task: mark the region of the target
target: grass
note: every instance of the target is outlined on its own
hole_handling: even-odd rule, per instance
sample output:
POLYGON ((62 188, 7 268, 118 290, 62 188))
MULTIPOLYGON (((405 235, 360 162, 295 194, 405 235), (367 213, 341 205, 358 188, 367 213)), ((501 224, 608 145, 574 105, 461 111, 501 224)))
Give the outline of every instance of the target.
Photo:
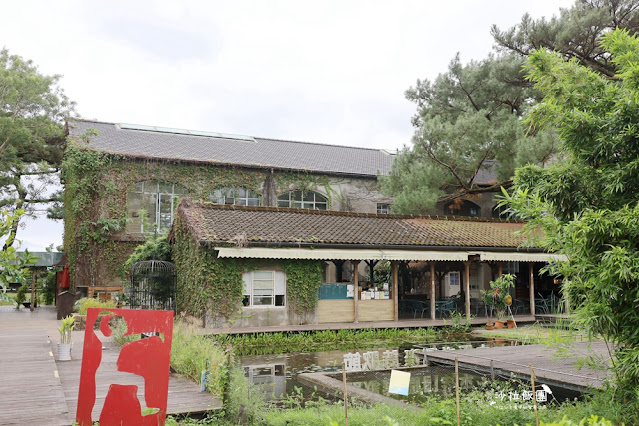
POLYGON ((586 335, 576 330, 571 328, 564 322, 560 322, 557 327, 545 327, 537 323, 530 325, 521 326, 517 328, 507 329, 508 328, 489 330, 481 328, 473 330, 472 335, 485 338, 501 338, 508 339, 535 340, 541 343, 552 343, 559 340, 574 341, 578 341, 583 339, 586 335))
POLYGON ((426 343, 435 341, 448 335, 443 331, 437 331, 433 328, 407 329, 390 329, 370 329, 354 330, 344 329, 335 331, 329 330, 310 332, 292 332, 262 333, 238 335, 219 335, 210 337, 222 346, 231 345, 236 355, 255 354, 269 354, 300 351, 311 351, 349 349, 356 346, 364 347, 382 343, 426 343))
MULTIPOLYGON (((434 398, 421 406, 421 411, 407 410, 403 407, 379 404, 375 405, 349 404, 348 413, 348 424, 352 426, 363 425, 395 426, 414 425, 457 425, 457 416, 455 399, 442 399, 434 398)), ((342 402, 334 404, 319 403, 312 406, 283 409, 268 408, 259 418, 227 419, 213 416, 204 420, 184 419, 180 420, 168 419, 167 425, 271 425, 275 426, 314 425, 344 425, 344 406, 342 402)), ((542 425, 575 426, 581 424, 595 426, 610 426, 614 424, 635 424, 636 418, 628 415, 632 408, 612 401, 609 393, 601 392, 588 401, 551 406, 539 410, 539 417, 542 425)), ((488 393, 473 392, 461 397, 460 424, 465 425, 481 426, 486 425, 509 425, 513 424, 526 425, 535 425, 535 414, 529 405, 501 402, 488 393)))
POLYGON ((4 295, 11 300, 10 301, 2 300, 0 298, 0 306, 13 306, 16 296, 17 293, 12 293, 8 292, 4 293, 4 295))
POLYGON ((75 303, 74 308, 80 315, 87 315, 87 308, 114 308, 116 307, 115 303, 111 301, 103 302, 93 298, 82 298, 75 303))

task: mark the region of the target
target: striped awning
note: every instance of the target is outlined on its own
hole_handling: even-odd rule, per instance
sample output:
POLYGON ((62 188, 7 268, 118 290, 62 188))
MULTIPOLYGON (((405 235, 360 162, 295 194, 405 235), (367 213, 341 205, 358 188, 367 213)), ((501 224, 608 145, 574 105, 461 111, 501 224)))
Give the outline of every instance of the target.
POLYGON ((273 259, 304 259, 327 260, 387 260, 410 261, 464 261, 468 260, 469 253, 465 251, 439 251, 405 250, 355 249, 318 249, 296 248, 261 248, 215 247, 219 258, 250 258, 273 259))
POLYGON ((474 252, 471 254, 479 254, 481 261, 502 261, 525 262, 539 262, 562 261, 568 260, 565 255, 548 253, 539 253, 517 252, 474 252))

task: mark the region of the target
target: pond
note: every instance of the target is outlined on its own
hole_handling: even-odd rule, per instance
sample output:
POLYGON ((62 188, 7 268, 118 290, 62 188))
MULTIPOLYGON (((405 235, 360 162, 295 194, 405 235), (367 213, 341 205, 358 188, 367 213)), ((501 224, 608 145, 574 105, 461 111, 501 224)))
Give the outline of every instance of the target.
MULTIPOLYGON (((357 352, 380 351, 380 359, 385 350, 398 350, 400 365, 404 363, 404 351, 421 347, 435 347, 439 349, 449 348, 456 349, 461 345, 486 346, 501 346, 517 344, 522 344, 513 340, 489 340, 470 338, 462 339, 458 338, 454 341, 443 341, 424 344, 405 343, 400 345, 356 348, 349 350, 320 351, 312 352, 296 352, 268 355, 245 355, 239 357, 240 364, 244 369, 246 376, 253 384, 257 385, 266 399, 272 401, 282 400, 292 395, 303 395, 304 400, 314 399, 319 396, 326 399, 333 399, 332 395, 311 388, 300 382, 297 377, 300 373, 321 372, 338 372, 342 370, 344 354, 357 352)), ((450 372, 445 369, 438 369, 434 386, 424 388, 427 394, 435 393, 442 396, 448 396, 450 392, 450 383, 452 383, 454 394, 454 372, 450 380, 450 372)), ((352 383, 365 387, 388 388, 388 384, 381 379, 352 383)), ((473 387, 481 378, 475 376, 473 378, 464 376, 465 386, 473 387)))

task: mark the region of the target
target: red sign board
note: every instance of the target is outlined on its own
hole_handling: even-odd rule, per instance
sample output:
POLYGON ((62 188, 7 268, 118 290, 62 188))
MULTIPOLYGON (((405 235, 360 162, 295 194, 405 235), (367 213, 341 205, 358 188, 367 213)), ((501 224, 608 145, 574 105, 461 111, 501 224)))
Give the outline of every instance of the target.
POLYGON ((173 321, 173 311, 159 311, 119 309, 89 308, 87 314, 76 420, 80 426, 92 426, 91 414, 95 405, 96 397, 96 378, 111 377, 122 378, 122 383, 110 383, 99 421, 101 426, 118 425, 164 425, 166 414, 173 321), (102 336, 109 337, 113 332, 110 321, 115 317, 120 317, 125 321, 127 329, 125 335, 135 335, 144 333, 150 337, 127 343, 122 347, 115 366, 102 363, 102 336), (125 372, 142 377, 144 382, 143 401, 146 415, 142 414, 142 405, 137 395, 138 385, 128 384, 125 372), (115 374, 102 373, 102 369, 112 368, 116 370, 115 374), (100 314, 105 314, 100 320, 98 332, 94 326, 100 314))

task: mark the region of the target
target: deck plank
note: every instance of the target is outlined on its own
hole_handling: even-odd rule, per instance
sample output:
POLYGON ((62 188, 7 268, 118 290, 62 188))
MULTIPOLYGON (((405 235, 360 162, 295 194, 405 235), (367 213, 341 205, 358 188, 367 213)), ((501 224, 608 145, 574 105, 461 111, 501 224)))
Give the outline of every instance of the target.
POLYGON ((584 391, 591 387, 600 388, 609 371, 603 370, 598 370, 586 367, 580 369, 576 367, 575 362, 580 358, 590 355, 601 357, 606 360, 610 360, 609 354, 604 342, 576 342, 572 343, 571 353, 560 357, 556 357, 556 351, 550 346, 545 344, 479 348, 451 351, 426 352, 425 356, 428 362, 441 363, 452 365, 457 357, 460 366, 473 368, 479 370, 489 371, 492 360, 493 368, 524 377, 530 377, 530 365, 532 364, 535 374, 540 382, 551 383, 580 391, 584 391))
MULTIPOLYGON (((72 332, 74 344, 71 361, 57 361, 57 343, 59 339, 55 310, 51 308, 38 308, 32 313, 24 309, 16 310, 11 307, 0 307, 0 376, 3 382, 2 401, 0 405, 0 425, 71 425, 76 415, 84 331, 72 332)), ((221 402, 209 393, 200 392, 199 385, 176 374, 170 374, 167 407, 167 414, 179 414, 198 413, 221 408, 221 402)), ((116 371, 112 368, 112 374, 98 377, 97 397, 92 416, 97 421, 110 383, 137 384, 141 397, 143 382, 142 377, 116 371)), ((119 355, 119 348, 112 342, 107 342, 103 354, 103 361, 114 366, 119 355)))

